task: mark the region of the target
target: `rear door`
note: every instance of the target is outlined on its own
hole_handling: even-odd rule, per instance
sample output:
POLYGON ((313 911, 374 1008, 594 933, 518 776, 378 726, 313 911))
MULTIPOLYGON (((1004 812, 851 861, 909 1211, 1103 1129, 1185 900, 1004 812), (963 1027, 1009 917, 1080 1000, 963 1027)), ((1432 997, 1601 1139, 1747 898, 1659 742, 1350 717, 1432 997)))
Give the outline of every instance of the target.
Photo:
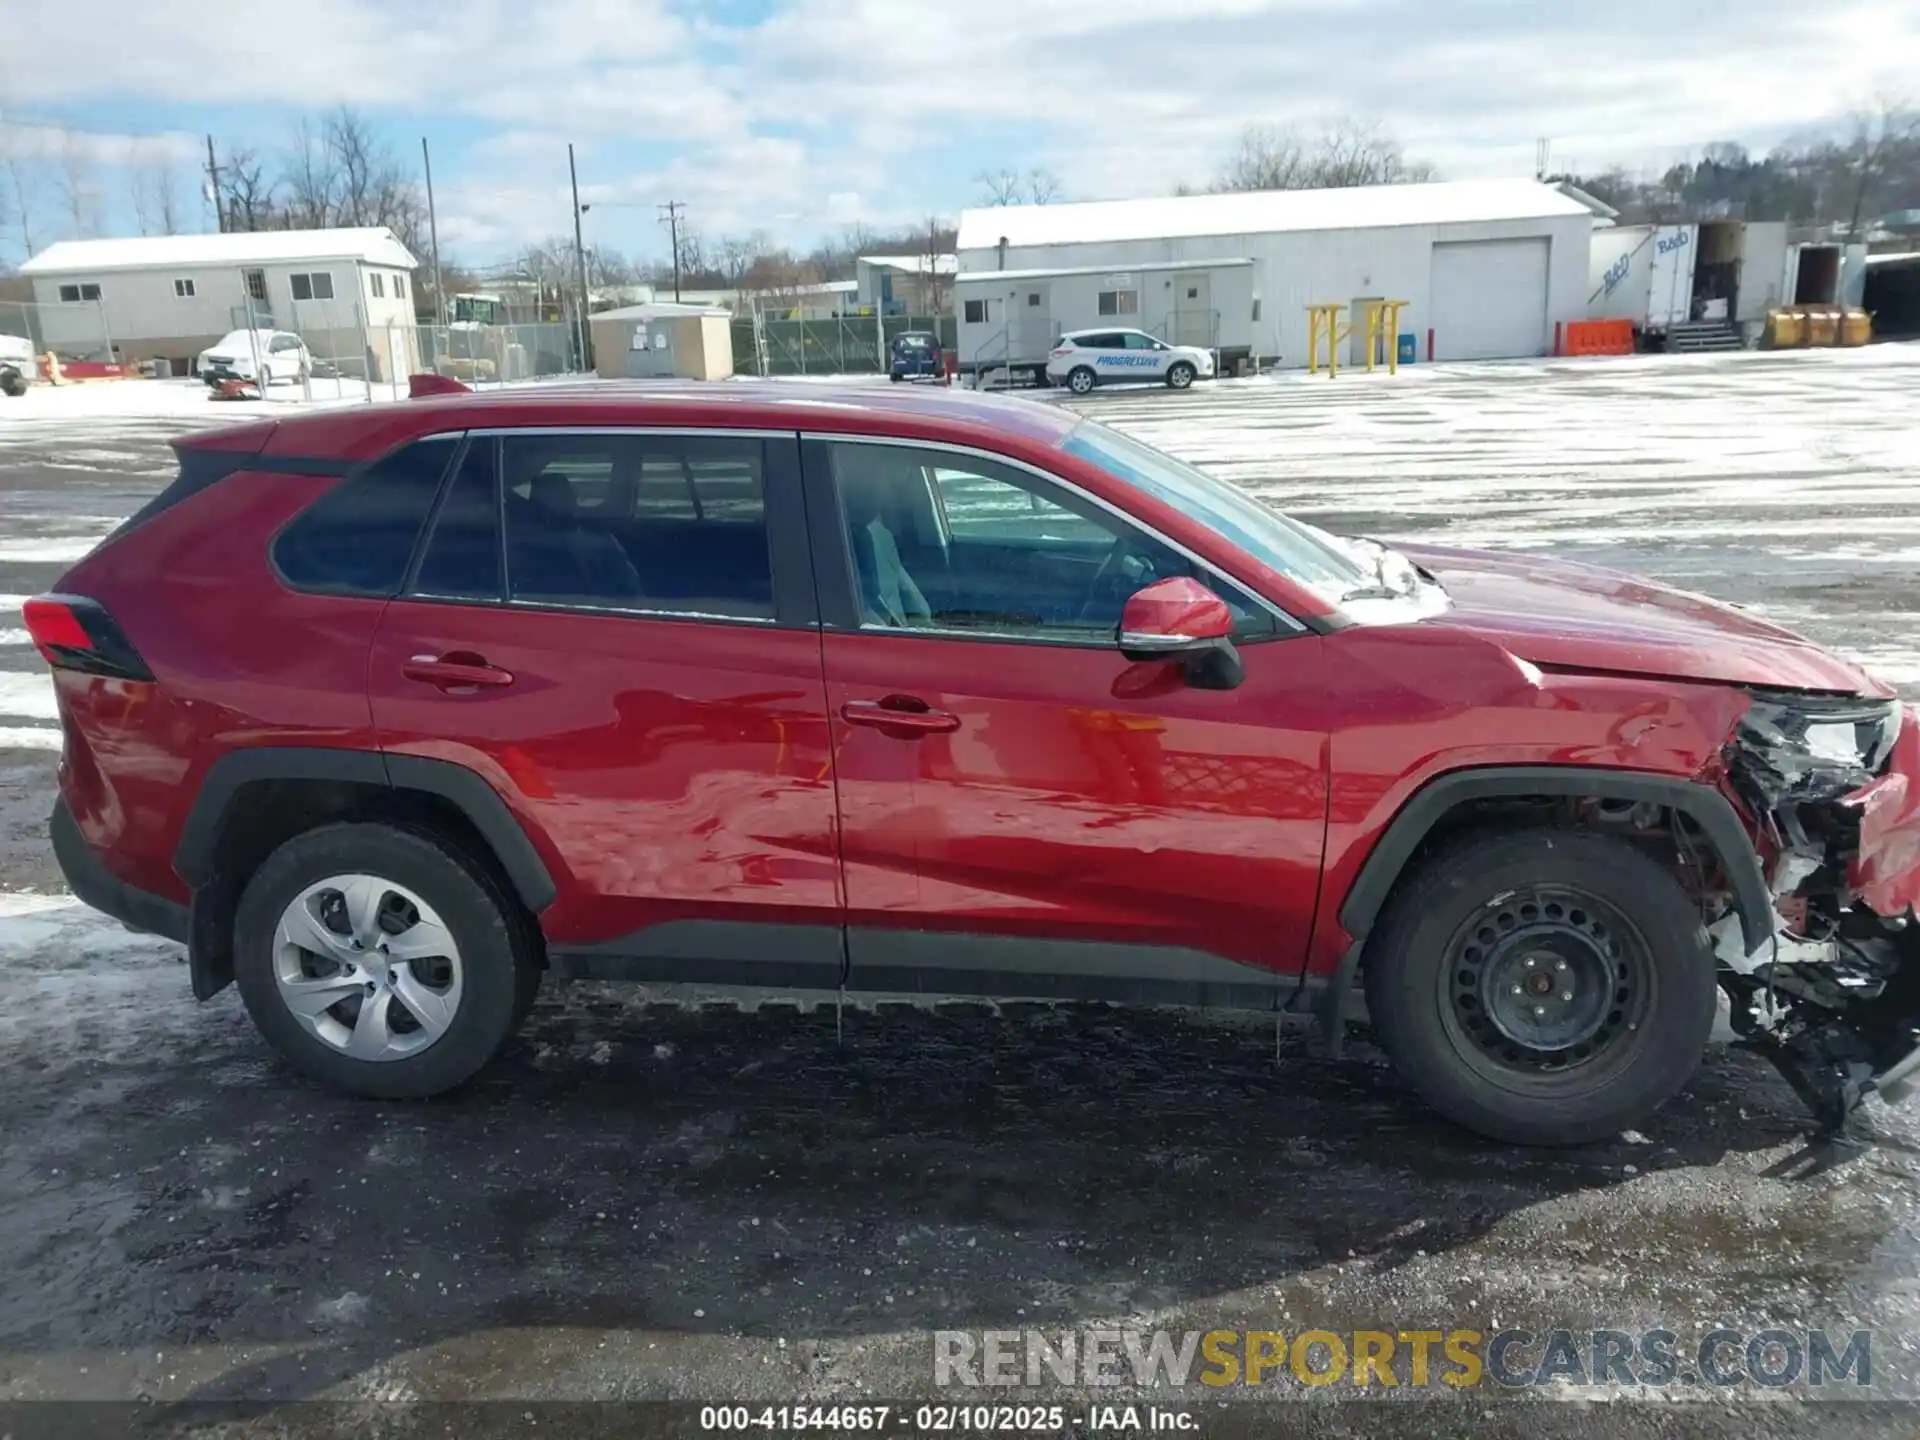
POLYGON ((1325 822, 1322 644, 1154 535, 1052 478, 970 450, 825 437, 804 442, 845 862, 851 988, 1265 1005, 1301 970, 1314 911, 1325 822), (1130 664, 1114 644, 1122 604, 1135 589, 1172 574, 1198 575, 1235 607, 1246 681, 1233 692, 1192 689, 1169 663, 1130 664))
POLYGON ((484 777, 520 816, 554 873, 561 895, 541 918, 552 954, 575 973, 743 984, 836 987, 841 974, 841 912, 832 781, 815 609, 793 435, 629 430, 475 432, 468 436, 403 595, 386 609, 369 666, 373 716, 397 780, 409 755, 456 761, 484 777))

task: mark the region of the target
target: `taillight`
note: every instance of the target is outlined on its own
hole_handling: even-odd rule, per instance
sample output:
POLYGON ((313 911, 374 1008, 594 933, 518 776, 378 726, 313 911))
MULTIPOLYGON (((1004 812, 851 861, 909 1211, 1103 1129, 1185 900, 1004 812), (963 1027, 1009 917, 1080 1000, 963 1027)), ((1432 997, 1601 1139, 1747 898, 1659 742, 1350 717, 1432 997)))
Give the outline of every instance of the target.
POLYGON ((130 680, 153 681, 154 675, 102 604, 83 596, 51 594, 27 599, 22 608, 23 620, 39 653, 55 668, 130 680))
POLYGON ((1050 353, 1050 358, 1056 358, 1068 355, 1074 353, 1073 347, 1069 346, 1064 346, 1053 349, 1050 353))

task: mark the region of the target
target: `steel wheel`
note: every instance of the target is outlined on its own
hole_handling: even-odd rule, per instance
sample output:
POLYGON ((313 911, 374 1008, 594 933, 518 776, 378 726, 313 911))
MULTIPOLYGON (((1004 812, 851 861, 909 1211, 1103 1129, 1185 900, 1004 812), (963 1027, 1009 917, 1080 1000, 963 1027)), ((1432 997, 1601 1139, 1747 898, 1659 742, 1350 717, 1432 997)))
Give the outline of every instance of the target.
POLYGON ((1517 1075, 1562 1072, 1600 1062, 1628 1043, 1644 1019, 1651 998, 1652 956, 1640 930, 1606 903, 1569 889, 1538 887, 1505 893, 1483 906, 1455 931, 1442 974, 1449 1028, 1487 1062, 1517 1075))
POLYGON ((460 1006, 464 977, 459 949, 442 918, 408 887, 368 874, 340 874, 307 886, 281 913, 273 943, 273 971, 280 1000, 302 1028, 339 1054, 365 1061, 399 1061, 429 1048, 447 1032, 460 1006))

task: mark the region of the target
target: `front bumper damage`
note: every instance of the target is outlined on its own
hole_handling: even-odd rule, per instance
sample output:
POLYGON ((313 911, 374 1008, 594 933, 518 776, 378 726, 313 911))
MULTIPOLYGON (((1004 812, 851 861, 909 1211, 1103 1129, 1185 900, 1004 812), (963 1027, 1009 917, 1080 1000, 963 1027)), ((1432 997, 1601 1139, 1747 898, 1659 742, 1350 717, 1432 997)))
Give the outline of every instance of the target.
POLYGON ((1892 702, 1761 695, 1737 728, 1724 753, 1728 785, 1747 812, 1775 905, 1774 934, 1750 938, 1731 911, 1710 926, 1734 1029, 1746 1044, 1770 1057, 1812 1110, 1823 1131, 1837 1132, 1869 1093, 1897 1103, 1920 1086, 1920 927, 1912 923, 1920 894, 1920 715, 1892 702))

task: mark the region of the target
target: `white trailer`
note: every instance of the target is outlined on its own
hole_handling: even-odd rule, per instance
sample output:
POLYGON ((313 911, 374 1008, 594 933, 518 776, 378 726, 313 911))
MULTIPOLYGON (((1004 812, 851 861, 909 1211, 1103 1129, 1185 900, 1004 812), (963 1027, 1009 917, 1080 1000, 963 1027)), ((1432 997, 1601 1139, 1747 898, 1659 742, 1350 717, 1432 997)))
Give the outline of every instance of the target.
POLYGON ((1672 326, 1690 321, 1693 295, 1694 257, 1698 242, 1698 225, 1623 226, 1594 231, 1590 256, 1592 277, 1588 319, 1629 319, 1642 333, 1663 334, 1672 326))
POLYGON ((1147 331, 1173 344, 1192 345, 1215 352, 1217 373, 1227 373, 1235 362, 1252 355, 1258 302, 1253 292, 1254 263, 1249 257, 1099 266, 961 272, 954 278, 958 367, 963 374, 1029 377, 1042 384, 1049 351, 1061 334, 1104 326, 1147 331))

